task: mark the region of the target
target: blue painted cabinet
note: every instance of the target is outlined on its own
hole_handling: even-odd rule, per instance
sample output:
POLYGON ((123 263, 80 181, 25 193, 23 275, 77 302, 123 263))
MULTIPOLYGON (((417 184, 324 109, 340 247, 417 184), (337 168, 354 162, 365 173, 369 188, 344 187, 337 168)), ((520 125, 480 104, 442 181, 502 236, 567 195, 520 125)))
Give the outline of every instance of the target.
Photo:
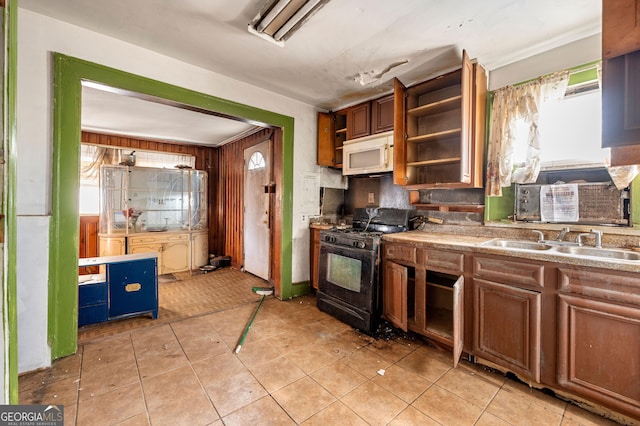
POLYGON ((80 259, 80 266, 95 265, 105 265, 106 275, 97 275, 96 279, 79 284, 78 295, 78 326, 96 323, 146 314, 151 314, 153 319, 158 318, 157 253, 145 253, 136 255, 108 256, 97 258, 80 259))

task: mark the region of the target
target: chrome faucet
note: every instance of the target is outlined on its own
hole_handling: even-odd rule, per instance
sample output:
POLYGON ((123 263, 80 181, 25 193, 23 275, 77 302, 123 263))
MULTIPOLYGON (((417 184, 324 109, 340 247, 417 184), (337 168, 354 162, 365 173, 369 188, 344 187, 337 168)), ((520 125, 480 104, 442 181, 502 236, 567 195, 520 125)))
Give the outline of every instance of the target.
POLYGON ((542 231, 536 230, 532 230, 532 232, 538 236, 538 238, 537 242, 544 242, 544 235, 542 231))
POLYGON ((583 246, 582 237, 590 236, 588 237, 593 236, 595 239, 594 244, 595 248, 602 248, 602 231, 592 229, 589 233, 580 233, 577 237, 577 242, 578 246, 583 246))
POLYGON ((564 227, 559 233, 557 237, 556 236, 556 241, 563 241, 564 238, 567 233, 570 232, 570 228, 568 227, 564 227))

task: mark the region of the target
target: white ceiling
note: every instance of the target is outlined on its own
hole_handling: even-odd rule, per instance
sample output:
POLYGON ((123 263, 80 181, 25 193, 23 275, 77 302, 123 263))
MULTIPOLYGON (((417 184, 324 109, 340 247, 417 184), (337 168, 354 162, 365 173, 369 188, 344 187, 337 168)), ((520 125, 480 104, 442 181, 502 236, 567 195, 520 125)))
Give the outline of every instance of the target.
MULTIPOLYGON (((598 33, 601 29, 601 0, 461 0, 453 1, 431 0, 331 0, 314 15, 281 47, 248 33, 247 27, 266 0, 121 0, 99 1, 75 0, 21 0, 18 6, 114 37, 321 108, 335 109, 390 92, 393 78, 397 77, 406 85, 434 76, 459 65, 463 48, 489 70, 598 33), (363 86, 358 80, 381 74, 381 78, 363 86), (385 72, 388 66, 403 63, 385 72)), ((121 131, 120 118, 113 111, 128 111, 130 99, 111 99, 116 95, 94 90, 83 96, 83 125, 97 130, 104 127, 115 133, 121 131), (105 117, 112 117, 107 124, 101 123, 105 117)), ((228 139, 228 135, 238 130, 236 121, 228 130, 223 127, 226 121, 208 123, 214 129, 199 135, 189 135, 186 129, 170 129, 180 135, 180 140, 214 144, 228 139)), ((127 119, 127 127, 139 125, 127 133, 148 131, 138 121, 127 119)))

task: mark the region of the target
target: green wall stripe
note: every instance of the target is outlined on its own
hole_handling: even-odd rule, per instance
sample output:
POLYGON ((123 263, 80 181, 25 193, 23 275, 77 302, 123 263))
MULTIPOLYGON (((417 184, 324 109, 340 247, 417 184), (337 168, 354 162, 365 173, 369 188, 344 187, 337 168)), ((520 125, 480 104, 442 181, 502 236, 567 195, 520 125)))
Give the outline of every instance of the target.
POLYGON ((3 95, 4 105, 4 151, 5 168, 2 211, 5 216, 4 224, 5 228, 5 245, 4 282, 7 287, 5 293, 7 299, 3 301, 4 322, 3 327, 9 335, 5 339, 5 363, 5 381, 8 374, 8 399, 10 404, 18 404, 18 353, 17 308, 17 289, 16 266, 17 249, 16 188, 17 180, 16 161, 17 143, 16 138, 17 132, 16 109, 17 97, 17 38, 18 0, 6 0, 6 4, 3 17, 5 45, 5 66, 6 72, 3 86, 6 91, 3 95))
POLYGON ((283 132, 283 164, 282 215, 280 219, 282 227, 281 276, 281 297, 286 300, 296 295, 292 287, 292 217, 293 195, 293 142, 294 118, 191 90, 54 52, 54 130, 52 184, 52 215, 50 232, 49 293, 49 341, 54 359, 74 353, 77 346, 77 274, 79 226, 78 206, 81 94, 81 81, 90 81, 116 88, 135 92, 282 128, 283 132))

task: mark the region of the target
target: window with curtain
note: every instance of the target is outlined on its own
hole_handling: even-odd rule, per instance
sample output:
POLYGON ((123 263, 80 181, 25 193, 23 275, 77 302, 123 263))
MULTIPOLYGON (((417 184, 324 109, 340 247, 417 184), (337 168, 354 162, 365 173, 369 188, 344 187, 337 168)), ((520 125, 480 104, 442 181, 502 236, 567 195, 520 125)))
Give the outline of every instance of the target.
MULTIPOLYGON (((503 188, 515 183, 534 183, 540 170, 556 168, 583 168, 609 165, 609 149, 601 149, 601 97, 599 79, 599 64, 594 64, 575 72, 565 71, 542 77, 520 85, 504 87, 495 91, 493 100, 488 155, 486 195, 491 196, 500 196, 503 188)), ((634 167, 608 169, 612 179, 620 189, 628 185, 638 171, 634 167)))

